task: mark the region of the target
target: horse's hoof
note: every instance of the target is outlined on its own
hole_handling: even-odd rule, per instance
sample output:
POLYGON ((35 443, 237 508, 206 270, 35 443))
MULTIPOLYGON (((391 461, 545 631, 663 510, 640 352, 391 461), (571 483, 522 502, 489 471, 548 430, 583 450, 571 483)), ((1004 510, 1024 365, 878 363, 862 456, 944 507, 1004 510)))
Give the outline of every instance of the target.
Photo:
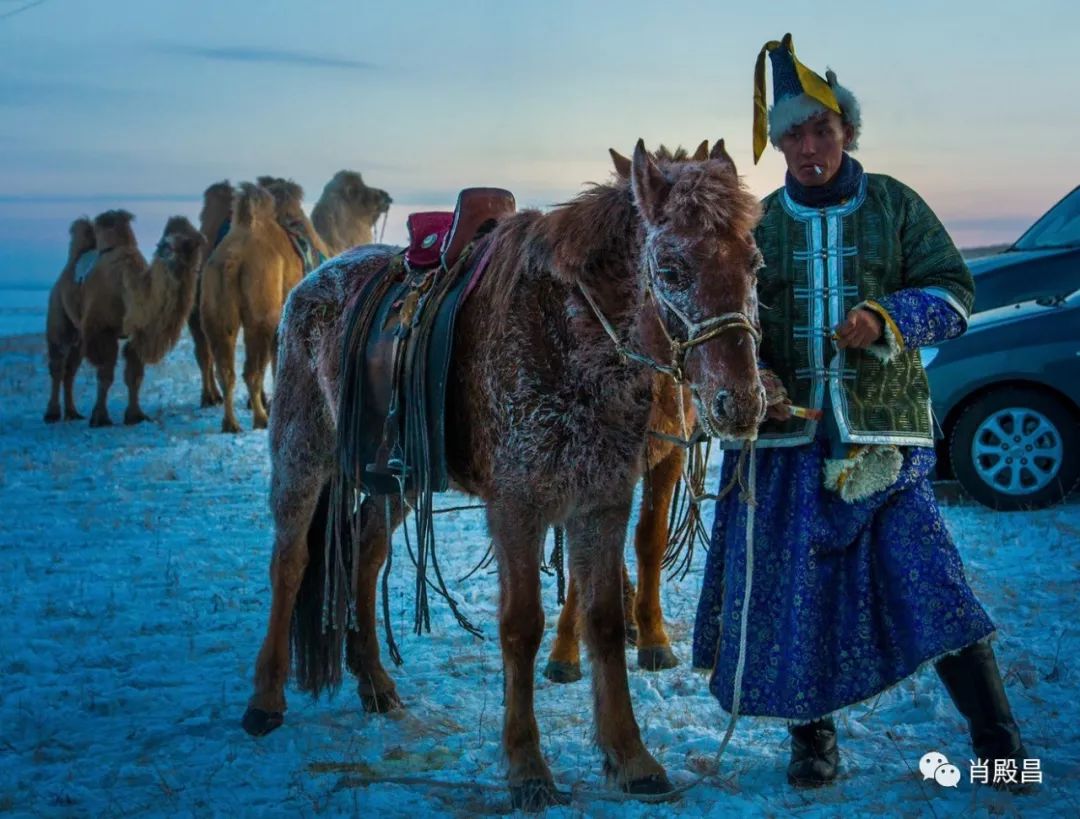
POLYGON ((651 775, 638 779, 634 780, 624 785, 623 789, 626 793, 638 795, 656 795, 668 793, 672 791, 673 787, 665 773, 660 773, 651 775))
POLYGON ((268 734, 283 724, 284 716, 282 712, 269 712, 249 706, 245 713, 242 722, 243 729, 251 736, 259 737, 268 734))
POLYGON ((543 672, 544 676, 549 680, 553 682, 562 684, 576 682, 582 678, 580 663, 572 663, 553 660, 549 660, 546 665, 543 672))
POLYGON ((111 418, 105 413, 95 413, 90 416, 89 425, 92 428, 108 427, 113 425, 111 418))
POLYGON ((241 432, 241 427, 237 421, 228 419, 224 419, 222 423, 221 430, 224 433, 236 434, 241 432))
POLYGON ((124 424, 129 426, 152 420, 143 411, 125 411, 124 420, 124 424))
POLYGON ((262 429, 266 429, 268 426, 268 417, 260 417, 255 419, 254 417, 252 426, 254 430, 262 429))
POLYGON ((677 667, 679 663, 678 659, 669 646, 655 646, 647 648, 638 648, 638 666, 644 670, 655 671, 677 667))
POLYGON ((84 420, 85 416, 75 410, 67 410, 64 415, 64 421, 80 420, 84 420))
POLYGON ((59 409, 53 409, 49 408, 46 412, 43 419, 45 423, 49 424, 54 423, 60 420, 61 416, 59 409))
POLYGON ((512 809, 527 812, 538 812, 550 807, 564 806, 570 804, 570 794, 557 789, 553 782, 545 780, 528 780, 517 785, 510 785, 511 803, 512 809))
POLYGON ((403 709, 404 706, 395 689, 390 691, 374 693, 375 694, 361 694, 360 697, 363 710, 367 713, 386 713, 403 709))

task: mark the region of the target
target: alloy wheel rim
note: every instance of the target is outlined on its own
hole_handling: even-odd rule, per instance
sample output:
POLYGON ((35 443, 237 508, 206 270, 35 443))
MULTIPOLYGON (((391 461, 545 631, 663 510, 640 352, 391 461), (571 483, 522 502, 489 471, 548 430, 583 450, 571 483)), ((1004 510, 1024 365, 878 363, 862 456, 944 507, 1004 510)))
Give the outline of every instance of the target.
POLYGON ((981 422, 975 432, 971 447, 971 455, 976 473, 982 481, 994 490, 1016 496, 1028 495, 1039 491, 1051 483, 1060 472, 1064 455, 1061 434, 1055 424, 1042 413, 1027 407, 1010 407, 996 411, 981 422))

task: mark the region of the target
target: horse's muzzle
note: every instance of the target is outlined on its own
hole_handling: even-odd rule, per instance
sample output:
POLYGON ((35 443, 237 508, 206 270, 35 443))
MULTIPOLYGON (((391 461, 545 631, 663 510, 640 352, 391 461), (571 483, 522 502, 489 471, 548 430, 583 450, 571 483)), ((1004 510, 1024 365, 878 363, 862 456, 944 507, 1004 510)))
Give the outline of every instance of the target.
POLYGON ((758 385, 748 390, 718 390, 707 410, 710 426, 714 427, 713 432, 725 438, 738 439, 752 438, 756 437, 758 426, 764 418, 766 405, 764 389, 758 385))

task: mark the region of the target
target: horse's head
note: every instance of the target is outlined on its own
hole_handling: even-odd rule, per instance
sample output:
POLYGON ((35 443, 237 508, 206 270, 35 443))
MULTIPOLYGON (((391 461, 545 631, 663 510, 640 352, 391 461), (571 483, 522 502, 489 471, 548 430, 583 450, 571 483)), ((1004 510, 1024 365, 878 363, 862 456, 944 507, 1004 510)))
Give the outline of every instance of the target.
POLYGON ((757 369, 758 319, 755 280, 761 258, 751 234, 761 212, 756 199, 741 184, 734 164, 719 140, 710 153, 705 142, 691 158, 662 150, 653 158, 639 139, 631 161, 613 155, 618 173, 629 175, 633 198, 645 227, 640 260, 647 292, 651 297, 660 320, 642 322, 643 341, 653 358, 674 368, 689 384, 702 425, 709 434, 726 438, 754 438, 765 410, 764 393, 757 369))

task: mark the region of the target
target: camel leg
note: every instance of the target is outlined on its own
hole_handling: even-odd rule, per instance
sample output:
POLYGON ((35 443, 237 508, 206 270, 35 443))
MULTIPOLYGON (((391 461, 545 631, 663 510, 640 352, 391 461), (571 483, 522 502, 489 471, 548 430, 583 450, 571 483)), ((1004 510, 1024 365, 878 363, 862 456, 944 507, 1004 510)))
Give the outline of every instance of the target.
POLYGON ((213 375, 213 362, 207 338, 202 326, 196 302, 188 321, 188 327, 194 343, 194 355, 200 371, 202 385, 201 388, 200 407, 204 408, 214 406, 221 403, 223 399, 213 375))
POLYGON ((238 328, 230 328, 219 335, 208 332, 207 335, 214 361, 214 367, 218 376, 223 397, 224 408, 222 426, 222 432, 237 433, 242 431, 236 417, 234 404, 236 376, 235 367, 235 357, 238 328))
POLYGON ((399 499, 385 497, 365 499, 361 510, 362 525, 358 541, 357 594, 356 608, 357 630, 349 633, 346 649, 347 665, 357 678, 359 694, 364 711, 371 713, 383 713, 401 708, 402 704, 392 680, 381 662, 376 620, 379 572, 386 558, 389 546, 389 537, 403 519, 403 510, 399 499), (390 503, 391 533, 386 530, 386 503, 390 503))
POLYGON ((115 377, 115 368, 119 351, 118 337, 106 332, 93 335, 87 334, 86 356, 97 369, 97 397, 89 422, 90 427, 112 426, 112 421, 109 416, 107 404, 108 394, 115 377))
POLYGON ((540 595, 540 554, 547 527, 537 514, 533 504, 497 498, 488 504, 488 522, 498 562, 500 583, 499 622, 504 674, 504 704, 503 749, 508 761, 508 779, 514 809, 540 810, 550 805, 565 803, 566 798, 556 790, 553 777, 541 753, 539 731, 533 710, 535 658, 543 635, 544 615, 540 595))
POLYGON ((123 354, 125 361, 124 381, 128 389, 129 397, 128 405, 125 411, 124 420, 125 426, 151 420, 143 411, 139 403, 139 394, 145 371, 145 365, 141 358, 128 341, 123 348, 123 354))
POLYGON ((568 584, 566 598, 559 617, 556 636, 550 652, 548 661, 543 673, 546 678, 557 683, 569 683, 581 679, 581 674, 579 647, 579 619, 577 585, 571 575, 568 584))
POLYGON ((48 350, 48 364, 51 382, 50 397, 44 416, 45 423, 53 423, 59 421, 61 417, 60 396, 60 390, 64 377, 64 368, 67 356, 67 351, 63 345, 49 342, 47 346, 48 350))
POLYGON ((268 332, 266 328, 253 328, 252 333, 245 329, 245 341, 246 355, 243 374, 253 414, 253 429, 266 429, 268 422, 268 413, 264 401, 263 385, 266 369, 270 362, 273 337, 273 331, 268 332))
POLYGON ((634 616, 638 629, 638 666, 648 671, 677 667, 678 659, 671 649, 669 638, 665 631, 660 600, 661 564, 667 544, 669 513, 675 486, 679 480, 685 455, 681 449, 673 447, 667 455, 651 468, 647 485, 650 491, 643 497, 639 520, 635 534, 635 549, 637 558, 638 586, 634 601, 634 616))
POLYGON ((591 660, 597 744, 603 753, 605 770, 622 790, 632 793, 664 793, 672 789, 663 768, 645 748, 633 713, 627 677, 622 582, 623 546, 632 499, 628 492, 626 499, 605 508, 580 510, 566 524, 572 573, 577 581, 584 636, 591 660))
POLYGON ((75 378, 82 361, 82 351, 77 343, 69 348, 64 364, 63 383, 64 407, 64 420, 80 420, 85 417, 76 410, 73 392, 73 386, 75 378))

